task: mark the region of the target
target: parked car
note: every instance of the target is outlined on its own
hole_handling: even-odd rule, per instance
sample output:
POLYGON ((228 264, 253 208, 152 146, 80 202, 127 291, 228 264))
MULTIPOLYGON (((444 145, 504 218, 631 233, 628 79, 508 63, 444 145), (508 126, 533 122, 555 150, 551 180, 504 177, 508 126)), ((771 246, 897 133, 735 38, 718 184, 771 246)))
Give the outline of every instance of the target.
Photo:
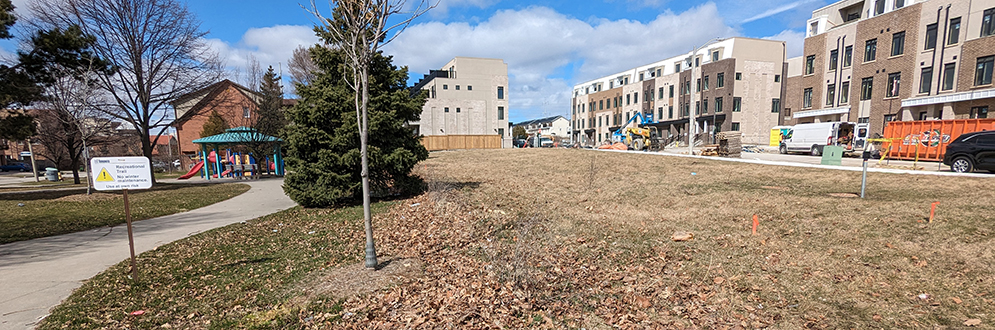
POLYGON ((527 146, 527 141, 524 139, 515 139, 513 142, 514 147, 517 148, 526 148, 527 146))
POLYGON ((800 124, 782 129, 783 134, 779 148, 780 154, 786 154, 790 152, 802 152, 817 156, 821 155, 825 146, 839 146, 844 148, 846 152, 855 152, 863 149, 869 130, 869 124, 865 123, 837 122, 825 122, 821 123, 812 123, 800 124))
POLYGON ((943 164, 949 165, 952 171, 960 173, 969 173, 975 170, 986 170, 995 174, 995 131, 983 131, 981 132, 966 133, 961 135, 947 146, 946 152, 943 159, 943 164))
POLYGON ((0 170, 5 171, 3 172, 12 171, 17 171, 24 172, 31 171, 31 167, 29 164, 23 163, 9 163, 5 165, 0 165, 0 170))

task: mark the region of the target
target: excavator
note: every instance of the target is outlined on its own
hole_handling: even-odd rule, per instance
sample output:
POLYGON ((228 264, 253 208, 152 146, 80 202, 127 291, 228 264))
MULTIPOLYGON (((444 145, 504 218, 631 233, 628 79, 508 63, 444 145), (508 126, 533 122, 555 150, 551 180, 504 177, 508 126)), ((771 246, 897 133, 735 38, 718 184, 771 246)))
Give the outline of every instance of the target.
POLYGON ((643 127, 639 127, 639 125, 646 125, 654 123, 652 114, 645 114, 637 112, 629 121, 622 125, 621 128, 613 133, 613 140, 618 141, 623 143, 633 150, 642 150, 659 151, 663 149, 663 143, 657 128, 653 126, 643 127), (638 118, 639 122, 636 127, 629 127, 629 123, 634 123, 638 118))

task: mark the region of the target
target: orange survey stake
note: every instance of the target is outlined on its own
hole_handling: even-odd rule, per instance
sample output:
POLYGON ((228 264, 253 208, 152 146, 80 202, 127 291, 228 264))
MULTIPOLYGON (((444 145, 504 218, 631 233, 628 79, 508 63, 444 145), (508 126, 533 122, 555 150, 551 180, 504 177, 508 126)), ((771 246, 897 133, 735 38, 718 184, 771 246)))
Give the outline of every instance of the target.
POLYGON ((932 223, 934 219, 936 207, 941 203, 939 202, 933 202, 931 205, 930 217, 929 218, 929 223, 932 223))
POLYGON ((758 219, 758 215, 753 215, 752 230, 752 235, 757 235, 757 230, 759 223, 758 219))

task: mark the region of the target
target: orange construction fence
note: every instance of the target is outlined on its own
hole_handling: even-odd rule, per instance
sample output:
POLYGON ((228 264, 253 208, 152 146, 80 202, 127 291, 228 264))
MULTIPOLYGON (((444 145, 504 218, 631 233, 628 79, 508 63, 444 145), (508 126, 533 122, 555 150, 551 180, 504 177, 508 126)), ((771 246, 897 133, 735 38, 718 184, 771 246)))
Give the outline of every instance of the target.
MULTIPOLYGON (((989 130, 995 130, 995 119, 956 119, 954 120, 913 121, 894 121, 888 123, 884 130, 884 139, 897 139, 901 142, 892 143, 887 157, 891 159, 937 161, 942 160, 948 144, 965 133, 989 130)), ((887 148, 887 144, 882 147, 887 148)))

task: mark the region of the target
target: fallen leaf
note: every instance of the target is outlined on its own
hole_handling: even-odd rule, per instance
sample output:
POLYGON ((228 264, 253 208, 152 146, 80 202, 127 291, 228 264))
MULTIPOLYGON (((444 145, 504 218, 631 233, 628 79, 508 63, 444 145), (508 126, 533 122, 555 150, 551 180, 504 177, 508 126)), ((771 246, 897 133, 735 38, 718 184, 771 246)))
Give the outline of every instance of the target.
POLYGON ((966 326, 973 327, 981 324, 982 323, 980 319, 969 319, 962 323, 966 326))
POLYGON ((963 301, 959 298, 957 297, 952 297, 951 300, 956 304, 961 304, 962 302, 963 301))
POLYGON ((687 241, 692 240, 694 236, 693 233, 687 232, 675 232, 672 237, 673 242, 674 241, 687 241))

